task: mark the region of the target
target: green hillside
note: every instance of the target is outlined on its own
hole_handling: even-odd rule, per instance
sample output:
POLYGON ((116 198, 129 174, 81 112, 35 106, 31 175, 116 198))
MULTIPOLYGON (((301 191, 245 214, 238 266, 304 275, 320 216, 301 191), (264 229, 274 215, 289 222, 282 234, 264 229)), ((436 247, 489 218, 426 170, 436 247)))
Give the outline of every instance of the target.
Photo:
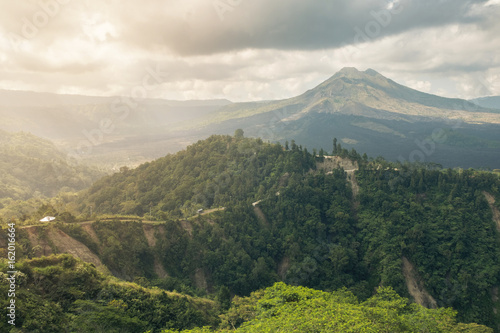
POLYGON ((233 136, 213 136, 178 153, 101 179, 67 206, 75 208, 81 219, 88 219, 90 210, 100 220, 91 222, 20 228, 20 256, 28 257, 68 252, 94 263, 99 269, 111 271, 117 277, 168 290, 179 290, 192 295, 214 295, 227 306, 232 295, 245 296, 279 282, 330 291, 346 288, 362 302, 371 298, 378 286, 391 287, 400 295, 429 308, 451 307, 457 311, 457 320, 466 323, 478 323, 497 329, 500 322, 497 290, 500 283, 500 245, 495 223, 500 226, 500 182, 498 174, 471 170, 440 169, 436 164, 394 164, 381 159, 372 160, 334 144, 329 157, 324 150, 310 152, 292 142, 283 146, 245 138, 239 130, 233 136), (110 215, 123 215, 114 219, 105 219, 110 215))
MULTIPOLYGON (((151 330, 158 333, 160 329, 184 329, 217 323, 215 302, 207 299, 194 298, 176 293, 167 292, 157 289, 148 289, 135 284, 125 282, 99 273, 92 264, 82 262, 69 255, 61 255, 22 261, 16 268, 16 309, 15 328, 4 320, 0 321, 0 331, 5 332, 48 332, 52 333, 65 332, 129 332, 133 333, 151 330)), ((1 269, 0 276, 0 291, 4 295, 8 295, 7 271, 7 263, 0 262, 1 269)), ((4 310, 7 306, 9 299, 2 297, 0 303, 4 310)))
POLYGON ((381 160, 371 161, 337 146, 336 157, 322 158, 292 143, 285 147, 239 136, 213 136, 178 153, 102 179, 80 195, 77 204, 85 219, 90 207, 98 214, 134 214, 148 220, 168 221, 163 227, 152 232, 155 242, 148 245, 147 235, 140 240, 141 228, 135 229, 136 222, 100 222, 92 225, 100 240, 100 250, 95 251, 115 275, 131 279, 141 275, 152 281, 158 276, 153 257, 162 265, 170 278, 156 280, 155 284, 170 288, 190 288, 215 292, 224 286, 239 296, 280 281, 326 290, 346 287, 362 299, 369 298, 377 285, 392 286, 400 295, 417 299, 424 294, 428 306, 443 306, 457 308, 459 320, 482 323, 493 326, 498 322, 493 310, 497 305, 491 293, 498 283, 500 269, 498 236, 485 193, 498 202, 500 181, 495 174, 485 172, 442 170, 433 165, 395 165, 381 160), (347 174, 340 168, 330 165, 335 159, 341 161, 346 169, 360 166, 358 171, 347 174), (195 217, 197 209, 226 208, 212 214, 195 217), (420 286, 416 292, 407 288, 413 282, 420 286))
POLYGON ((280 145, 265 144, 259 139, 255 140, 225 136, 213 136, 205 140, 199 142, 176 154, 167 156, 150 163, 144 164, 135 169, 122 168, 120 173, 100 180, 81 196, 81 210, 86 212, 91 205, 97 213, 143 215, 151 210, 152 214, 151 218, 184 217, 193 216, 199 208, 217 207, 248 200, 259 200, 271 190, 279 188, 279 179, 285 172, 305 173, 316 165, 311 153, 294 146, 292 154, 285 154, 280 145))
POLYGON ((0 130, 0 154, 2 158, 0 162, 0 199, 8 198, 25 200, 32 197, 43 196, 49 197, 54 196, 62 190, 71 191, 77 191, 88 187, 98 178, 104 175, 104 172, 75 164, 51 142, 40 138, 28 133, 11 133, 0 130))
MULTIPOLYGON (((458 323, 455 318, 456 312, 445 308, 431 310, 415 304, 399 296, 390 288, 379 287, 373 297, 361 302, 351 293, 344 289, 333 292, 324 292, 302 287, 294 287, 279 283, 264 290, 259 290, 244 298, 234 297, 231 308, 227 308, 227 298, 221 293, 213 300, 188 296, 155 288, 145 288, 133 283, 128 283, 99 273, 93 265, 77 260, 68 254, 21 261, 17 266, 16 281, 15 326, 2 319, 0 323, 1 332, 71 332, 120 332, 163 332, 230 332, 237 328, 237 332, 340 332, 493 332, 489 328, 480 325, 458 323)), ((8 293, 8 274, 0 273, 1 281, 0 292, 8 293)), ((3 297, 0 302, 3 308, 7 308, 7 299, 3 297)), ((7 265, 0 262, 1 271, 7 270, 7 265)))

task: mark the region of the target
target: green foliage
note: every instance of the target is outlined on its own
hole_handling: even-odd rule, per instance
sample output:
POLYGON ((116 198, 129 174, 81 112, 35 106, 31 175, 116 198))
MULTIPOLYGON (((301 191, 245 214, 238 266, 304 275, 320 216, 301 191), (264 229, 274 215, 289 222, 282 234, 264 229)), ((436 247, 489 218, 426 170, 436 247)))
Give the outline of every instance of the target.
POLYGON ((456 312, 450 309, 443 308, 431 310, 418 305, 409 303, 407 299, 401 297, 392 289, 388 287, 378 288, 374 296, 363 302, 359 302, 355 296, 345 290, 341 290, 334 292, 324 292, 306 288, 288 286, 282 283, 278 283, 262 292, 253 294, 244 301, 240 301, 232 307, 228 313, 222 316, 223 322, 221 329, 214 331, 207 328, 184 331, 184 333, 191 332, 282 332, 383 332, 391 333, 410 332, 493 332, 490 328, 475 324, 461 324, 456 322, 455 316, 456 312), (239 316, 239 320, 233 319, 239 316), (227 327, 228 322, 231 327, 227 327))
POLYGON ((229 308, 231 304, 231 295, 229 289, 226 287, 224 286, 220 288, 216 298, 221 308, 221 309, 225 310, 229 309, 229 308))
POLYGON ((96 221, 92 226, 99 238, 100 242, 100 257, 103 262, 115 275, 131 281, 135 276, 141 276, 151 278, 154 276, 153 269, 153 257, 152 252, 148 245, 147 241, 142 228, 142 223, 113 221, 107 222, 96 221))
MULTIPOLYGON (((214 302, 207 300, 190 298, 177 294, 167 293, 158 289, 147 289, 131 283, 125 283, 99 273, 93 265, 82 262, 66 254, 21 261, 17 265, 16 284, 16 328, 12 332, 19 330, 23 332, 141 332, 149 330, 156 333, 163 329, 186 329, 206 325, 214 325, 217 321, 214 302)), ((7 296, 6 274, 0 273, 0 292, 7 296)), ((9 332, 12 327, 4 319, 0 323, 0 331, 9 332)), ((7 270, 6 261, 1 261, 0 268, 2 272, 7 270)), ((2 297, 0 304, 4 309, 8 300, 2 297)))
POLYGON ((105 173, 91 168, 78 165, 55 147, 52 143, 28 133, 10 133, 0 130, 0 154, 2 158, 0 162, 0 199, 9 198, 15 200, 24 200, 38 196, 54 196, 62 190, 66 192, 87 188, 94 181, 105 173))
POLYGON ((126 311, 127 306, 119 307, 115 305, 116 301, 114 300, 110 302, 106 306, 98 304, 94 302, 85 300, 76 300, 70 309, 72 320, 71 327, 73 332, 80 332, 84 333, 89 332, 109 332, 124 333, 129 332, 131 333, 138 332, 145 327, 147 323, 138 319, 137 317, 128 317, 126 311))
POLYGON ((362 190, 360 194, 361 205, 359 215, 360 242, 365 253, 364 260, 377 275, 381 284, 393 286, 399 293, 404 293, 406 289, 401 271, 400 256, 406 256, 416 265, 429 290, 440 306, 451 306, 459 311, 458 319, 469 322, 479 322, 494 326, 494 322, 490 290, 499 283, 498 276, 500 272, 499 255, 499 243, 491 213, 482 191, 495 192, 499 182, 497 177, 487 173, 460 172, 423 169, 412 170, 405 166, 399 166, 402 170, 398 172, 391 169, 374 171, 367 170, 358 177, 362 190))
POLYGON ((244 131, 241 129, 237 129, 235 132, 234 136, 236 139, 240 139, 244 137, 244 131))
MULTIPOLYGON (((167 222, 144 225, 137 221, 100 220, 92 226, 100 240, 97 245, 80 226, 60 227, 93 250, 116 276, 135 281, 144 286, 151 285, 192 295, 211 293, 217 302, 217 310, 233 305, 222 317, 223 329, 231 329, 256 318, 264 303, 253 303, 239 296, 252 295, 253 291, 271 286, 277 281, 328 291, 346 287, 359 301, 345 301, 347 312, 331 312, 349 324, 349 313, 378 322, 394 330, 409 330, 418 321, 436 318, 460 331, 449 311, 427 312, 409 305, 386 286, 405 297, 410 297, 402 267, 407 258, 414 265, 418 281, 441 307, 452 307, 459 312, 455 318, 466 323, 475 322, 493 327, 498 324, 490 291, 500 283, 500 246, 491 211, 483 193, 488 191, 500 203, 500 182, 497 174, 470 170, 442 170, 435 164, 394 164, 379 158, 370 161, 353 150, 348 151, 335 142, 334 148, 341 158, 355 160, 360 167, 353 178, 341 169, 316 170, 316 164, 322 158, 291 142, 288 149, 258 140, 225 136, 213 136, 192 146, 185 151, 145 164, 134 170, 123 169, 118 174, 102 179, 77 200, 83 213, 90 207, 101 213, 149 215, 150 207, 154 216, 167 222), (168 272, 168 277, 158 278, 154 271, 154 259, 168 272), (206 215, 196 214, 197 208, 226 208, 206 215), (154 245, 150 246, 144 232, 147 226, 154 234, 154 245), (358 197, 353 197, 352 184, 357 179, 360 186, 358 197), (380 293, 373 297, 373 291, 379 287, 380 293)), ((298 298, 312 307, 315 301, 319 308, 328 307, 324 296, 300 298, 312 292, 294 288, 280 292, 282 297, 298 298)), ((301 315, 307 314, 304 307, 289 308, 301 315)), ((281 305, 271 304, 268 311, 282 311, 281 305)), ((294 322, 306 331, 313 327, 294 322)), ((137 313, 130 317, 145 320, 137 313)))
POLYGON ((314 159, 310 153, 294 148, 292 154, 286 154, 279 145, 265 144, 260 140, 239 138, 227 136, 213 136, 188 147, 185 151, 159 159, 153 163, 146 163, 133 170, 124 169, 120 173, 102 179, 94 184, 83 198, 80 209, 87 212, 91 205, 100 213, 143 215, 151 209, 154 216, 163 219, 195 216, 197 209, 223 206, 232 202, 254 198, 260 185, 266 190, 272 187, 279 176, 285 171, 304 172, 314 167, 314 159))

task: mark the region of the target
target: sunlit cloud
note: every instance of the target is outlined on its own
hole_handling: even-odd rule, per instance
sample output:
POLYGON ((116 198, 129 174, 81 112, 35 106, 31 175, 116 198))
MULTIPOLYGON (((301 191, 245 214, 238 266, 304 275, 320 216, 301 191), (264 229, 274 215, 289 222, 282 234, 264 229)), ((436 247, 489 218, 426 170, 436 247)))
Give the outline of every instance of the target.
POLYGON ((123 2, 90 0, 73 2, 55 0, 42 2, 53 6, 43 7, 37 2, 0 0, 3 9, 0 13, 0 88, 99 95, 126 94, 142 79, 148 67, 162 68, 162 79, 150 92, 151 97, 175 99, 197 99, 226 98, 234 101, 280 99, 297 95, 317 85, 345 66, 353 66, 362 70, 372 68, 402 84, 431 93, 470 98, 485 94, 499 94, 500 58, 496 54, 500 46, 499 1, 452 1, 380 0, 340 2, 306 2, 301 0, 253 1, 222 1, 227 7, 217 8, 212 1, 192 0, 182 2, 153 0, 146 5, 136 0, 123 2))

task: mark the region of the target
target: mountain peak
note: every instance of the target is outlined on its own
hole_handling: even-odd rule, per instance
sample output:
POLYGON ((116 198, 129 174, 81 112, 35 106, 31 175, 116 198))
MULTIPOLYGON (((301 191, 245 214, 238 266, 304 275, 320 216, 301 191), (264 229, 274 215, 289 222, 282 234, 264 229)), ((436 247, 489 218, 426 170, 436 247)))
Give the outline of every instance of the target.
POLYGON ((436 108, 450 110, 468 111, 473 110, 477 112, 491 112, 487 110, 480 111, 477 107, 462 100, 445 98, 415 90, 397 83, 387 78, 373 69, 368 69, 361 71, 353 67, 344 67, 330 78, 301 96, 309 100, 305 103, 309 105, 329 99, 331 105, 335 112, 349 105, 362 105, 367 108, 392 112, 396 114, 402 114, 414 116, 420 116, 432 114, 436 108), (417 103, 420 107, 416 108, 417 103))
POLYGON ((332 84, 336 86, 336 89, 339 88, 339 79, 341 82, 344 78, 350 81, 362 81, 366 83, 370 83, 385 86, 389 86, 389 80, 382 75, 376 71, 370 68, 364 71, 360 71, 354 67, 344 67, 327 80, 314 89, 323 89, 332 85, 332 84))
POLYGON ((381 74, 374 70, 370 68, 369 68, 363 72, 368 75, 373 76, 381 75, 381 74))
POLYGON ((353 67, 345 67, 336 73, 339 74, 356 74, 361 72, 357 69, 358 68, 353 67))
POLYGON ((369 76, 379 76, 382 74, 380 74, 376 71, 370 68, 364 71, 359 71, 357 68, 353 67, 344 67, 333 76, 336 77, 346 77, 359 78, 369 76))

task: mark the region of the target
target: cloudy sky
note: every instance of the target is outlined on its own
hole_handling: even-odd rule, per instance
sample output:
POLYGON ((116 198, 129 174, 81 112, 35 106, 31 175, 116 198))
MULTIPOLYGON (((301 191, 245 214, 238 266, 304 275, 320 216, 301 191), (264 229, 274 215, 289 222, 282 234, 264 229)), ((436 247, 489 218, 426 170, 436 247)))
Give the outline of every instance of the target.
POLYGON ((500 0, 209 0, 17 0, 0 0, 0 89, 24 90, 95 95, 124 95, 139 94, 177 100, 224 98, 237 101, 287 98, 301 93, 321 83, 343 67, 372 68, 400 83, 424 91, 445 96, 468 98, 500 94, 500 23, 500 0))

